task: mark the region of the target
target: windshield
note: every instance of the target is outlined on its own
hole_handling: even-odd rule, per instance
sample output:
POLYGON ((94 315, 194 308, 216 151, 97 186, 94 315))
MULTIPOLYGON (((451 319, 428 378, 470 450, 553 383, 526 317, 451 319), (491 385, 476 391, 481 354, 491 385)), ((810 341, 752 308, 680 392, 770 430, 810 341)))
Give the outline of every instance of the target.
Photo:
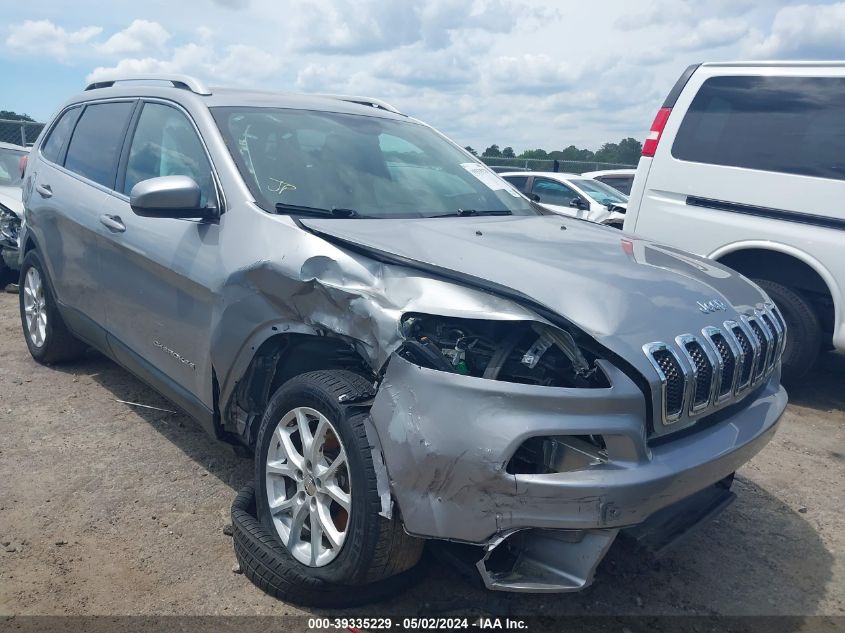
POLYGON ((579 188, 596 201, 603 205, 627 203, 629 198, 619 191, 601 182, 589 179, 572 179, 571 183, 579 188))
POLYGON ((0 148, 0 186, 21 186, 22 180, 20 159, 27 154, 27 152, 13 149, 0 148))
POLYGON ((211 110, 243 177, 260 206, 271 212, 307 213, 336 211, 331 217, 404 218, 489 214, 536 215, 540 213, 513 187, 428 127, 412 121, 398 121, 386 118, 315 111, 267 108, 216 107, 211 110))

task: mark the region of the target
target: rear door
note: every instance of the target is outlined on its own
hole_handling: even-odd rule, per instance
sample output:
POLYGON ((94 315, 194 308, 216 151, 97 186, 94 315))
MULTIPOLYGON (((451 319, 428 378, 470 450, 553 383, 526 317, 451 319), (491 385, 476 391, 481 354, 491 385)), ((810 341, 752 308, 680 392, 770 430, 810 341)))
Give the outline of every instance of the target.
MULTIPOLYGON (((69 320, 79 315, 86 317, 101 327, 105 322, 105 306, 110 298, 103 293, 100 263, 100 253, 107 230, 100 221, 104 202, 116 176, 118 159, 135 101, 125 100, 93 103, 72 108, 62 114, 43 145, 34 175, 33 191, 28 198, 28 214, 43 254, 48 273, 61 305, 72 309, 69 320)), ((79 330, 79 323, 73 322, 74 330, 79 330)))
POLYGON ((104 213, 113 219, 117 228, 109 234, 110 246, 104 252, 104 285, 113 298, 108 307, 107 321, 112 351, 121 362, 131 368, 142 362, 141 370, 149 372, 151 367, 166 378, 165 389, 186 390, 208 408, 212 408, 210 350, 211 315, 219 278, 219 233, 221 225, 189 220, 142 217, 134 214, 129 204, 129 196, 135 184, 159 176, 188 175, 201 186, 204 204, 220 207, 220 199, 211 163, 198 131, 185 110, 170 102, 145 100, 135 118, 130 139, 124 151, 116 189, 105 202, 104 213))
POLYGON ((634 229, 635 233, 710 257, 739 242, 774 242, 795 246, 809 253, 835 252, 842 239, 842 231, 822 227, 826 218, 845 221, 845 77, 842 68, 826 67, 812 69, 799 66, 750 68, 703 65, 696 71, 675 103, 662 135, 645 183, 639 212, 634 229))

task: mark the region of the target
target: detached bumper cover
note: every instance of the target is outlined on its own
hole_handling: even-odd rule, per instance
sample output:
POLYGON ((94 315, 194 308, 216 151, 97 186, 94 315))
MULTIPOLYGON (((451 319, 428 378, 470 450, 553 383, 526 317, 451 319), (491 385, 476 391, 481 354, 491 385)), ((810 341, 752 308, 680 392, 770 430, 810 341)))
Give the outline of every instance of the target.
POLYGON ((392 492, 410 534, 485 545, 499 535, 527 528, 574 530, 612 530, 641 523, 655 512, 726 477, 755 455, 771 438, 787 401, 786 392, 779 386, 777 371, 750 404, 726 420, 651 448, 646 444, 644 398, 634 383, 610 364, 601 364, 613 387, 606 389, 565 389, 500 382, 441 372, 419 367, 393 356, 370 413, 381 443, 392 492), (536 435, 603 435, 607 448, 608 463, 582 470, 540 475, 512 475, 504 470, 509 459, 525 440, 536 435))

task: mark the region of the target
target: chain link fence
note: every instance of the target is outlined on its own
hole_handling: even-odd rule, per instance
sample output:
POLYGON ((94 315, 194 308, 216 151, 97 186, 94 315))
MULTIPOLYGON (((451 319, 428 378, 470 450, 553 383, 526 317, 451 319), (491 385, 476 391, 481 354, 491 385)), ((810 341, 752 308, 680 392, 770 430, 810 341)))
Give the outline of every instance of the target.
POLYGON ((489 166, 510 167, 517 171, 522 170, 575 173, 579 174, 591 171, 628 168, 636 168, 636 165, 628 164, 590 161, 555 160, 549 159, 530 159, 481 156, 480 160, 489 166))
POLYGON ((29 146, 34 143, 45 124, 37 122, 14 120, 0 119, 0 142, 11 143, 24 146, 29 146))

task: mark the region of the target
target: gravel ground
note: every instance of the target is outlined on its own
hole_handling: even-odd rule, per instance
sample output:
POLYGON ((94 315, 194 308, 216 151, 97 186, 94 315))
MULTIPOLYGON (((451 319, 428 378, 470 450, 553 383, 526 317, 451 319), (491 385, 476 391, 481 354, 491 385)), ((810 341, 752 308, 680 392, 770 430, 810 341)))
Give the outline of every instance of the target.
MULTIPOLYGON (((0 294, 0 615, 241 614, 302 614, 301 610, 267 597, 232 569, 235 561, 230 537, 224 533, 230 504, 238 488, 250 479, 252 462, 209 438, 187 416, 129 406, 118 399, 166 408, 173 406, 120 367, 93 353, 77 364, 52 368, 37 365, 29 356, 21 335, 16 296, 0 294)), ((431 561, 421 581, 402 596, 359 611, 360 615, 561 614, 845 615, 845 534, 841 512, 845 499, 845 356, 830 353, 802 387, 794 389, 784 421, 772 444, 739 472, 734 487, 739 499, 718 518, 657 561, 623 544, 616 544, 600 567, 594 586, 578 594, 511 597, 481 590, 450 568, 431 561)))

